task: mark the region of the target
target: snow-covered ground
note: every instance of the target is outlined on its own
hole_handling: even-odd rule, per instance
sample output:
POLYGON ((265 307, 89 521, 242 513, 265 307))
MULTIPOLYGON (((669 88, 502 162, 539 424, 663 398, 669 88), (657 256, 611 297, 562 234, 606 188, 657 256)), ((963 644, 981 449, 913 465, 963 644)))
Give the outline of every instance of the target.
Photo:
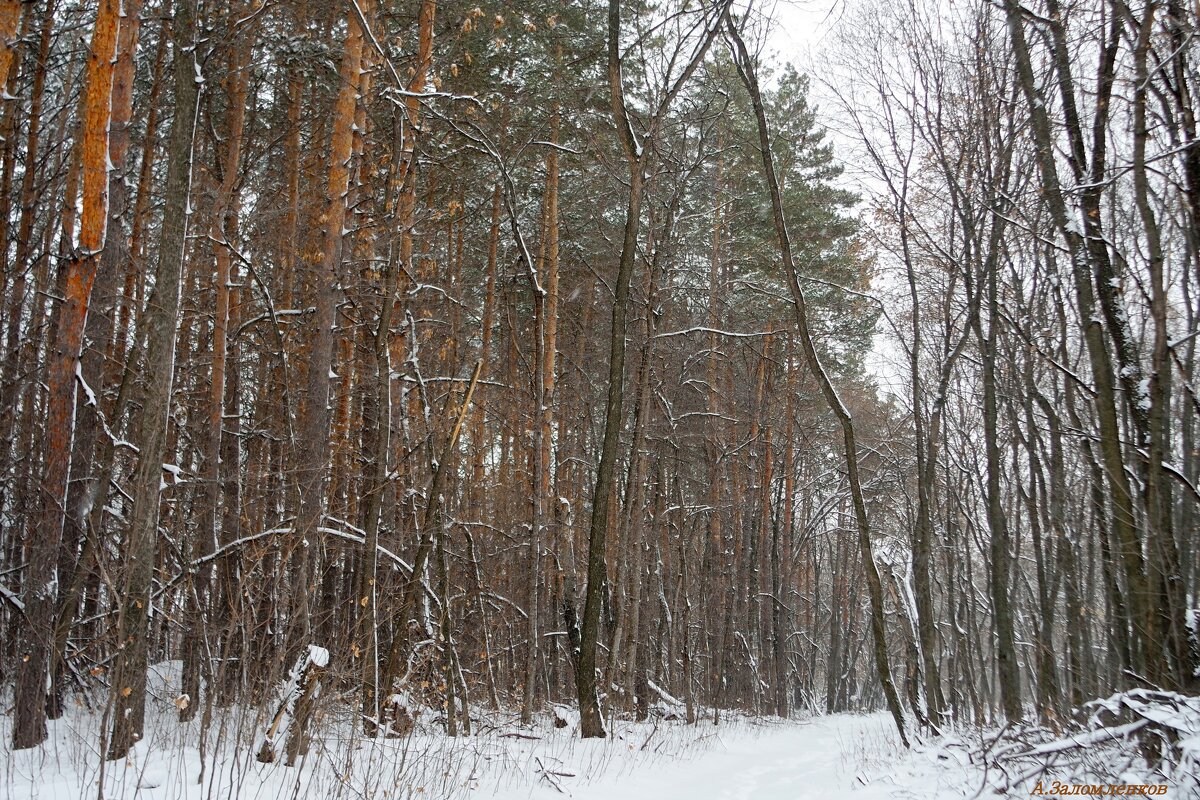
MULTIPOLYGON (((547 714, 532 728, 521 728, 512 714, 486 714, 477 719, 473 736, 448 739, 435 720, 420 720, 416 731, 406 738, 373 740, 361 737, 348 712, 340 719, 331 711, 315 720, 313 746, 300 765, 260 764, 254 757, 254 743, 265 724, 262 713, 239 709, 216 710, 203 735, 200 721, 179 725, 165 684, 149 706, 149 735, 128 760, 103 762, 100 749, 101 716, 78 708, 52 724, 50 739, 40 748, 14 753, 11 749, 11 717, 0 716, 0 800, 79 800, 83 799, 212 800, 219 798, 290 798, 396 800, 412 798, 539 800, 568 797, 584 800, 768 800, 921 798, 925 800, 993 796, 1011 784, 976 758, 982 741, 978 732, 943 738, 902 750, 887 715, 836 715, 793 720, 755 720, 726 714, 717 726, 708 717, 693 727, 676 720, 614 721, 608 739, 581 741, 573 725, 557 729, 547 714)), ((1171 799, 1197 796, 1196 780, 1185 786, 1172 783, 1167 794, 1171 799)), ((1009 796, 1034 796, 1035 783, 1013 783, 1009 796)), ((1114 765, 1125 774, 1105 777, 1137 782, 1138 776, 1114 765)), ((1115 753, 1133 746, 1114 741, 1115 753)), ((351 708, 351 701, 326 706, 351 708)))
POLYGON ((52 724, 52 737, 45 747, 13 754, 6 743, 1 751, 0 797, 65 800, 89 797, 195 800, 202 798, 496 798, 514 800, 571 797, 581 800, 698 798, 763 800, 844 797, 872 800, 894 797, 959 797, 950 788, 933 752, 900 753, 886 717, 841 715, 798 721, 755 722, 736 718, 689 727, 679 722, 616 723, 611 738, 581 742, 571 728, 556 729, 547 721, 531 730, 504 723, 471 737, 449 739, 433 731, 421 731, 408 738, 375 742, 356 737, 318 736, 302 767, 258 764, 246 743, 251 735, 249 718, 238 732, 238 719, 224 721, 233 727, 219 740, 215 723, 202 759, 197 724, 181 728, 164 713, 153 721, 154 736, 129 760, 102 765, 98 748, 98 718, 76 713, 52 724))
MULTIPOLYGON (((687 757, 648 768, 636 768, 626 774, 607 774, 593 783, 573 790, 571 795, 580 800, 704 798, 715 800, 801 800, 844 797, 865 800, 911 797, 932 798, 961 796, 948 781, 962 773, 946 773, 934 752, 901 753, 889 716, 879 714, 866 716, 836 715, 800 721, 777 721, 744 726, 716 737, 709 747, 687 757)), ((541 791, 531 796, 548 799, 554 795, 541 791)))

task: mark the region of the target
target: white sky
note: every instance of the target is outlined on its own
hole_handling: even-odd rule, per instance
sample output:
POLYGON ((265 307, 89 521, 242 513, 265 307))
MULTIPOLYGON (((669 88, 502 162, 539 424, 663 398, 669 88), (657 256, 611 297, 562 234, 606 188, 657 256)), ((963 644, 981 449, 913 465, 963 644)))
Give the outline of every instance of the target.
MULTIPOLYGON (((839 125, 838 106, 825 82, 830 76, 822 73, 820 52, 852 0, 758 0, 760 10, 774 19, 767 45, 768 60, 777 66, 789 62, 810 76, 809 101, 818 107, 818 124, 826 128, 828 139, 834 146, 835 159, 842 162, 846 169, 839 182, 846 188, 865 196, 872 187, 872 175, 858 163, 861 147, 856 136, 850 135, 839 125)), ((895 393, 901 391, 903 383, 899 378, 905 367, 901 362, 902 353, 888 335, 876 335, 872 351, 867 358, 866 368, 875 378, 881 390, 895 393)), ((881 290, 886 278, 877 275, 875 290, 881 290)))
POLYGON ((760 8, 777 20, 769 42, 769 48, 776 53, 781 61, 791 61, 799 67, 807 66, 810 62, 811 52, 818 48, 824 36, 830 31, 844 7, 844 3, 837 0, 768 0, 760 8))

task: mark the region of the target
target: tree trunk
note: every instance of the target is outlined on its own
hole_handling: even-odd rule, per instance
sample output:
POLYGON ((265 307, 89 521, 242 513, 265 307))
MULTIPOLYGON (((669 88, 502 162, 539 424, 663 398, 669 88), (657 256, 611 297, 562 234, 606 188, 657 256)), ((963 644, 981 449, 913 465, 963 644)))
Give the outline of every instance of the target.
POLYGON ((186 244, 193 151, 200 92, 200 78, 197 55, 198 29, 193 0, 175 0, 172 36, 176 110, 169 141, 163 229, 154 288, 145 316, 147 384, 143 399, 138 461, 132 482, 134 499, 128 534, 118 626, 119 649, 111 685, 112 733, 106 757, 113 760, 124 758, 132 746, 142 738, 146 695, 146 676, 150 631, 151 588, 157 552, 160 491, 163 484, 163 459, 166 454, 183 266, 186 244))
MULTIPOLYGON (((16 36, 21 20, 23 11, 28 4, 19 0, 1 0, 0 5, 0 87, 7 87, 11 67, 15 57, 15 51, 18 44, 16 36)), ((16 98, 3 98, 7 100, 16 98)))
POLYGON ((908 747, 902 711, 889 666, 886 641, 882 586, 874 558, 866 506, 859 475, 857 448, 852 417, 843 403, 819 359, 809 327, 806 301, 799 283, 784 215, 780 186, 776 174, 767 121, 755 68, 739 32, 726 11, 727 32, 733 44, 735 63, 752 100, 758 125, 759 147, 765 176, 771 195, 774 222, 787 282, 791 293, 801 345, 827 404, 842 428, 846 464, 864 569, 867 579, 876 667, 888 706, 903 744, 908 747))
MULTIPOLYGON (((1025 35, 1021 6, 1016 0, 1005 0, 1006 19, 1019 81, 1029 107, 1043 196, 1057 230, 1067 243, 1072 266, 1072 276, 1095 388, 1094 401, 1099 424, 1101 460, 1113 511, 1110 520, 1116 542, 1117 556, 1126 580, 1129 610, 1134 635, 1131 650, 1134 669, 1154 681, 1162 674, 1162 640, 1158 633, 1158 617, 1151 605, 1151 591, 1146 577, 1142 538, 1136 526, 1132 493, 1127 475, 1116 402, 1114 370, 1096 304, 1096 294, 1115 291, 1110 277, 1102 278, 1103 270, 1088 269, 1107 245, 1097 229, 1100 214, 1096 208, 1081 209, 1084 231, 1072 216, 1063 194, 1055 157, 1054 135, 1043 98, 1039 94, 1025 35), (1093 270, 1097 272, 1098 286, 1093 286, 1093 270)), ((1101 88, 1103 95, 1096 104, 1099 115, 1107 114, 1118 35, 1115 30, 1110 35, 1102 63, 1101 88)), ((1103 181, 1103 152, 1094 154, 1092 184, 1099 188, 1103 181)), ((1093 125, 1099 136, 1104 134, 1103 116, 1093 125)), ((1114 14, 1114 27, 1120 24, 1114 14)), ((1073 127, 1078 135, 1077 119, 1073 127)))
MULTIPOLYGON (((53 343, 48 354, 47 381, 49 404, 45 434, 45 462, 39 507, 25 556, 28 567, 23 583, 26 622, 17 651, 21 654, 17 680, 13 742, 16 749, 35 746, 45 739, 45 692, 48 663, 53 645, 53 627, 60 589, 56 568, 64 530, 68 479, 75 420, 76 379, 90 299, 104 244, 108 210, 108 158, 113 69, 120 15, 119 0, 103 0, 99 6, 89 57, 82 137, 83 203, 78 247, 65 266, 64 293, 53 343)), ((0 63, 6 72, 8 63, 0 63)))

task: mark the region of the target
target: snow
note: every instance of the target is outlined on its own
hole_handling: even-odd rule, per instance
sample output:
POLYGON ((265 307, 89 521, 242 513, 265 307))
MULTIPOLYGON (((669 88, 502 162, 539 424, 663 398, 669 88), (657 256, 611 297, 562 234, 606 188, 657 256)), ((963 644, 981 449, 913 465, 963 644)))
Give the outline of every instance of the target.
POLYGON ((162 470, 166 473, 172 476, 172 484, 168 484, 165 479, 160 478, 159 491, 166 491, 174 485, 178 485, 184 482, 183 477, 183 472, 182 468, 175 464, 163 463, 162 470))
POLYGON ((0 596, 20 611, 24 611, 25 607, 24 604, 17 594, 6 587, 2 584, 0 584, 0 596))
POLYGON ((329 651, 325 648, 314 645, 309 645, 309 661, 315 666, 319 668, 324 668, 328 666, 330 657, 329 651))
POLYGON ((652 680, 647 679, 647 685, 666 703, 671 706, 678 707, 683 707, 684 703, 677 699, 662 688, 652 680))
POLYGON ((77 379, 81 387, 85 394, 86 401, 84 406, 98 408, 97 398, 95 393, 83 377, 81 362, 77 361, 75 370, 77 379))
MULTIPOLYGON (((773 722, 723 735, 718 733, 713 745, 690 758, 614 774, 572 791, 572 796, 578 800, 605 800, 618 797, 629 800, 650 800, 654 798, 710 798, 717 800, 786 800, 849 797, 872 800, 896 797, 899 783, 865 763, 858 763, 858 756, 873 753, 892 738, 884 717, 840 715, 798 723, 773 722)), ((556 795, 545 791, 532 793, 532 798, 549 798, 556 795)), ((937 796, 931 790, 925 796, 937 796)))
POLYGON ((1138 408, 1144 411, 1150 411, 1152 404, 1150 397, 1150 378, 1143 378, 1138 384, 1136 391, 1137 397, 1137 404, 1138 408))
POLYGON ((727 713, 716 727, 708 714, 695 726, 653 718, 644 724, 613 719, 609 739, 579 740, 574 707, 555 707, 568 726, 556 729, 550 713, 541 713, 533 728, 519 728, 514 715, 496 714, 475 721, 476 736, 449 739, 427 710, 411 737, 371 740, 356 734, 349 714, 324 721, 307 759, 294 767, 256 762, 250 747, 269 722, 270 710, 215 709, 202 757, 199 717, 184 726, 177 722, 178 661, 151 668, 147 735, 124 761, 102 762, 99 757, 100 714, 75 707, 62 719, 50 722, 50 739, 41 747, 14 753, 11 749, 11 717, 0 716, 0 797, 59 800, 101 796, 116 799, 183 800, 230 796, 263 798, 303 797, 444 798, 494 798, 498 800, 547 800, 551 798, 655 800, 706 798, 770 800, 845 797, 873 800, 900 796, 899 787, 910 787, 913 797, 937 798, 929 753, 902 754, 885 715, 841 715, 797 721, 753 721, 727 713))
POLYGON ((1104 741, 1126 737, 1139 730, 1149 724, 1149 720, 1141 719, 1128 724, 1111 728, 1102 728, 1082 734, 1075 735, 1035 747, 1021 754, 1025 756, 1043 756, 1059 753, 1071 748, 1080 747, 1086 747, 1104 741))
MULTIPOLYGON (((612 718, 608 739, 579 740, 576 708, 559 704, 538 715, 532 728, 519 726, 516 714, 473 711, 474 736, 446 738, 436 712, 403 695, 417 712, 416 729, 407 737, 367 740, 358 731, 352 704, 326 704, 309 755, 295 766, 258 763, 251 748, 269 724, 272 709, 219 708, 202 742, 199 718, 182 726, 176 718, 180 672, 178 661, 151 667, 147 735, 124 761, 102 762, 98 754, 101 712, 72 708, 64 718, 50 723, 50 741, 32 750, 11 752, 11 717, 0 716, 0 796, 47 800, 101 796, 108 799, 187 800, 215 797, 425 799, 559 800, 801 800, 835 798, 854 800, 916 799, 931 800, 995 795, 1001 773, 980 763, 980 734, 970 728, 903 750, 887 714, 815 716, 792 720, 753 719, 728 711, 717 726, 704 708, 696 726, 654 715, 645 723, 612 718)), ((1180 747, 1192 757, 1200 751, 1200 731, 1193 730, 1192 698, 1180 699, 1182 718, 1168 721, 1183 734, 1180 747)), ((1129 695, 1102 700, 1098 707, 1144 707, 1140 697, 1129 695)), ((1011 796, 1030 796, 1034 782, 1010 784, 1011 796)), ((329 653, 314 647, 308 655, 314 665, 329 658, 329 653)), ((1186 787, 1171 781, 1169 797, 1189 797, 1186 787)), ((1131 772, 1106 778, 1139 782, 1143 776, 1131 772)))

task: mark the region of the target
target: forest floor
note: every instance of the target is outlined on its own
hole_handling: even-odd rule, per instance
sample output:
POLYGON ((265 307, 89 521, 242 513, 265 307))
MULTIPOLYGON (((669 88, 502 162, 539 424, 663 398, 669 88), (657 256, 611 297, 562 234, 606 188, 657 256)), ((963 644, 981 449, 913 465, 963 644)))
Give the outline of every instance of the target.
MULTIPOLYGON (((978 750, 979 735, 949 736, 902 750, 888 716, 844 714, 785 720, 723 715, 718 725, 707 717, 696 725, 656 718, 644 723, 614 720, 607 739, 581 741, 573 725, 557 729, 545 713, 532 728, 520 728, 514 715, 486 713, 476 718, 474 736, 448 738, 436 720, 422 720, 412 736, 392 739, 364 739, 349 714, 341 720, 332 713, 315 721, 312 749, 297 767, 257 762, 253 746, 265 723, 261 713, 238 708, 215 711, 203 730, 199 719, 181 726, 165 685, 148 707, 148 735, 128 759, 107 763, 100 758, 101 714, 76 707, 51 725, 50 739, 38 749, 11 751, 11 716, 0 715, 0 800, 80 800, 84 799, 213 800, 220 798, 351 800, 457 800, 492 798, 499 800, 770 800, 921 798, 925 800, 995 796, 996 781, 967 754, 978 750)), ((1037 796, 1032 782, 1003 791, 1011 796, 1037 796)), ((1193 796, 1174 784, 1167 795, 1171 799, 1193 796)))
POLYGON ((42 748, 13 754, 6 743, 0 750, 0 799, 73 800, 84 798, 145 798, 149 800, 198 800, 202 798, 378 798, 496 798, 502 800, 548 800, 552 798, 654 800, 803 800, 807 798, 915 798, 962 797, 962 772, 940 768, 941 749, 901 754, 886 715, 839 715, 791 721, 760 721, 726 717, 715 727, 709 718, 692 727, 673 720, 639 724, 618 722, 607 740, 580 741, 574 731, 545 724, 527 730, 506 723, 471 737, 449 739, 434 730, 419 731, 409 738, 374 742, 326 734, 316 737, 307 761, 300 767, 257 763, 248 744, 249 721, 239 733, 239 719, 226 720, 232 729, 219 734, 215 721, 202 759, 196 722, 182 728, 165 713, 153 720, 154 737, 128 760, 101 765, 97 745, 99 720, 92 714, 72 714, 52 724, 51 740, 42 748))

